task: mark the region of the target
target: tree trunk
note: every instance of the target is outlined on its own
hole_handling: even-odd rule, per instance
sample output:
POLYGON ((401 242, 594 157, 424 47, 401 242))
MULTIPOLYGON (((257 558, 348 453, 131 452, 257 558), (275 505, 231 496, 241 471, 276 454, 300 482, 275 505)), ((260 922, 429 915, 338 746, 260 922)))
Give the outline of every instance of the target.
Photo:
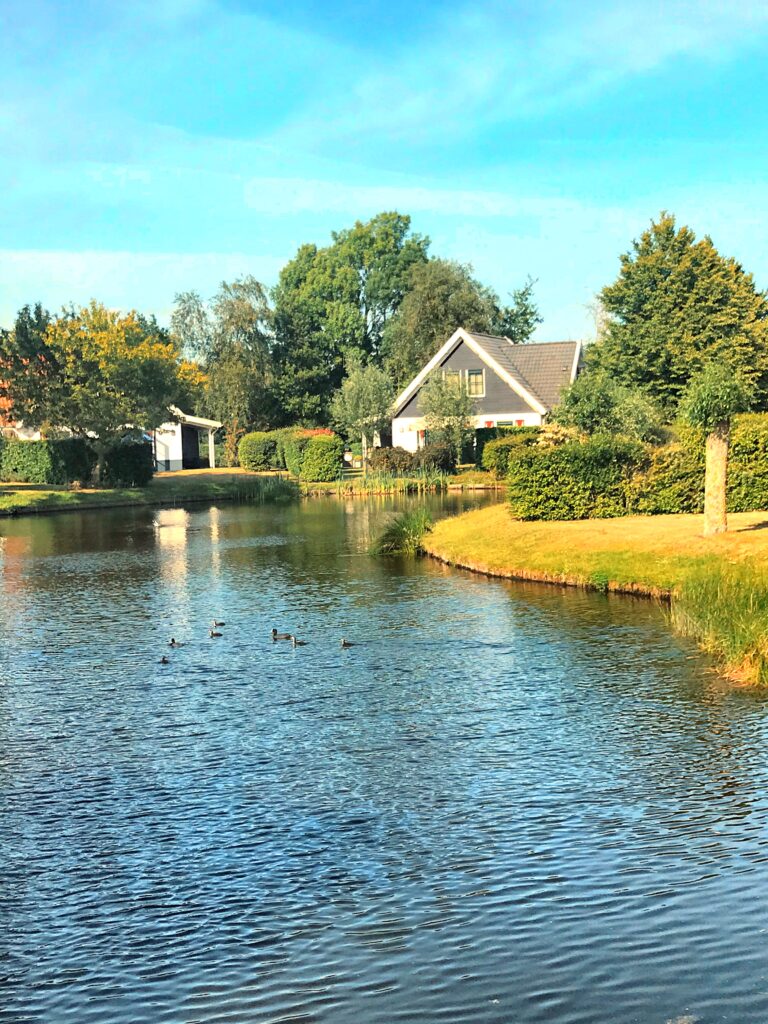
POLYGON ((365 433, 362 433, 362 440, 361 448, 362 452, 362 460, 363 476, 367 478, 368 458, 368 451, 367 438, 365 433))
POLYGON ((706 444, 705 494, 704 507, 704 537, 726 532, 727 528, 726 499, 728 450, 729 446, 730 422, 725 420, 718 423, 714 429, 707 435, 706 444))

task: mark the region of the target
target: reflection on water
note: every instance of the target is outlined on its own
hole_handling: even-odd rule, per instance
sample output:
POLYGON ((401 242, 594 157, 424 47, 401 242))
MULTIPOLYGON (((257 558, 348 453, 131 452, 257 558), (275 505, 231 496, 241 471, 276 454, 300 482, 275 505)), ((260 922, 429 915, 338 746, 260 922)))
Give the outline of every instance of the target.
MULTIPOLYGON (((0 631, 0 1022, 162 1022, 527 1022, 659 1024, 678 1017, 757 1024, 768 1020, 766 964, 766 715, 762 697, 727 691, 692 648, 668 633, 661 611, 649 602, 486 580, 426 561, 374 561, 366 550, 396 501, 315 501, 280 509, 133 510, 21 520, 2 525, 2 615, 0 631), (268 639, 273 624, 309 641, 298 650, 268 639), (220 640, 206 635, 212 617, 227 620, 220 640), (341 634, 358 642, 351 651, 338 648, 341 634), (185 642, 180 650, 167 649, 171 634, 185 642)), ((449 509, 464 498, 433 499, 449 509)))

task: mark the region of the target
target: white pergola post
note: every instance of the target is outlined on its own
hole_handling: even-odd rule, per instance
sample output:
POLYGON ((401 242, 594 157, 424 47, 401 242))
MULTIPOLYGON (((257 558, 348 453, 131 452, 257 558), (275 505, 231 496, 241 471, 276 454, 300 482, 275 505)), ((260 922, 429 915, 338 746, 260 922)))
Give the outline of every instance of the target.
POLYGON ((215 457, 214 434, 213 430, 209 428, 208 435, 209 468, 216 469, 215 457))

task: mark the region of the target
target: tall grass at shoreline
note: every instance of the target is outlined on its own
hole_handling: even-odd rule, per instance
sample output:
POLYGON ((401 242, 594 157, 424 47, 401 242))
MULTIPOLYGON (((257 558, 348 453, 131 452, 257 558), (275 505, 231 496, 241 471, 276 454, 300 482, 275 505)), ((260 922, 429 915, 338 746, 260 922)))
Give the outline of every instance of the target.
POLYGON ((405 511, 394 517, 374 543, 371 549, 373 555, 415 555, 420 549, 425 534, 431 530, 433 523, 432 519, 426 508, 418 508, 405 511))
POLYGON ((727 666, 729 674, 738 681, 768 685, 768 565, 759 563, 704 563, 686 575, 673 593, 670 608, 670 622, 677 632, 695 639, 703 649, 715 656, 727 666))
POLYGON ((307 483, 301 486, 304 494, 334 494, 340 496, 394 495, 436 493, 446 491, 451 477, 440 472, 419 474, 409 477, 400 477, 384 472, 364 476, 341 479, 332 483, 324 484, 307 483))

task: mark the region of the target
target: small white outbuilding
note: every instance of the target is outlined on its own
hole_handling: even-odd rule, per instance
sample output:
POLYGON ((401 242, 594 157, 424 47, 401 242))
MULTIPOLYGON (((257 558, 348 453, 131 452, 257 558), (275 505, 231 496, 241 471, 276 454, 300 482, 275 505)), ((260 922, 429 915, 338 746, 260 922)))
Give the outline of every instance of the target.
POLYGON ((208 464, 211 469, 215 468, 214 434, 221 427, 223 423, 185 413, 173 405, 170 409, 174 419, 160 426, 151 434, 157 471, 175 471, 185 469, 201 468, 200 449, 200 438, 202 434, 208 432, 208 464))

